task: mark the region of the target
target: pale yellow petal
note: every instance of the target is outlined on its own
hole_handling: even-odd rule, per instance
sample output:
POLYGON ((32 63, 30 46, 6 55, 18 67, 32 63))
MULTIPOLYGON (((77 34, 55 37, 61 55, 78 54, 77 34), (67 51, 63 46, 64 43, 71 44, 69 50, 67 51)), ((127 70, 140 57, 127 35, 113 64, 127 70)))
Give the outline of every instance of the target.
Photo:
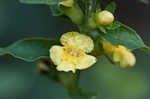
POLYGON ((83 70, 81 69, 86 69, 90 67, 94 64, 95 64, 97 60, 96 57, 90 55, 87 55, 83 56, 83 57, 78 63, 77 65, 76 63, 76 69, 83 70))
POLYGON ((75 65, 68 61, 63 61, 62 63, 57 66, 57 70, 59 71, 63 71, 67 72, 72 71, 74 74, 75 72, 75 65))
POLYGON ((52 48, 50 50, 50 57, 53 62, 55 65, 59 65, 62 61, 63 53, 63 47, 59 46, 52 46, 52 48))
POLYGON ((135 58, 134 54, 128 51, 125 53, 124 52, 124 56, 123 54, 121 61, 120 59, 120 65, 121 67, 125 67, 130 66, 128 67, 134 66, 136 62, 136 58, 135 58))
POLYGON ((125 46, 121 45, 118 45, 118 49, 122 51, 127 51, 128 50, 125 46))
POLYGON ((118 61, 122 60, 123 56, 127 53, 125 52, 129 52, 128 51, 124 46, 120 45, 114 49, 113 56, 113 60, 116 62, 120 62, 118 61))
POLYGON ((113 54, 113 58, 114 62, 119 62, 121 57, 120 53, 118 49, 116 49, 113 54))
POLYGON ((83 51, 88 53, 92 51, 94 47, 94 44, 92 39, 88 36, 81 34, 77 32, 68 32, 64 34, 63 34, 60 40, 61 40, 61 43, 66 46, 69 45, 70 46, 74 46, 78 48, 83 50, 83 51))
POLYGON ((108 42, 104 41, 103 40, 103 45, 104 51, 106 54, 111 53, 113 53, 115 49, 115 46, 114 46, 108 42))

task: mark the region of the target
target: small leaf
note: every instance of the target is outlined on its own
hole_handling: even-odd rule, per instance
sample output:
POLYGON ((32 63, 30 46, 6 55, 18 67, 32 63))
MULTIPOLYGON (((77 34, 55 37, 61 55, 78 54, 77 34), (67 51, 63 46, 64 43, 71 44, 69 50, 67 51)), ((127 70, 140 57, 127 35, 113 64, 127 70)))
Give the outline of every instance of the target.
POLYGON ((31 39, 26 39, 18 41, 17 42, 13 44, 8 47, 4 48, 0 48, 0 55, 4 55, 8 54, 14 56, 16 58, 17 58, 30 62, 32 62, 36 60, 45 58, 49 58, 49 48, 50 50, 51 46, 60 44, 59 43, 57 40, 53 40, 42 38, 29 38, 31 39))
POLYGON ((99 29, 102 33, 106 34, 107 32, 105 28, 101 26, 100 25, 99 29))
POLYGON ((53 5, 58 3, 59 2, 60 2, 64 0, 20 0, 21 3, 25 3, 34 4, 42 4, 53 5))
POLYGON ((107 30, 114 30, 120 27, 121 26, 119 22, 115 21, 117 22, 114 22, 111 24, 107 26, 106 27, 107 30))
POLYGON ((106 8, 104 9, 110 11, 112 13, 114 13, 116 9, 116 3, 114 2, 110 2, 112 3, 108 4, 106 8))
POLYGON ((145 45, 143 41, 140 37, 134 30, 127 26, 120 23, 121 26, 118 28, 114 30, 110 30, 106 32, 109 32, 106 34, 102 34, 102 39, 107 41, 114 45, 123 45, 127 47, 127 48, 134 49, 144 48, 143 47, 145 48, 145 45))
POLYGON ((150 47, 146 46, 145 46, 141 48, 140 49, 146 52, 150 53, 150 47))
POLYGON ((56 5, 50 5, 49 7, 53 16, 61 16, 59 17, 66 19, 70 19, 62 12, 64 11, 60 11, 62 10, 56 5))
POLYGON ((100 4, 97 4, 96 7, 96 13, 100 12, 101 11, 102 11, 100 4))
POLYGON ((63 14, 63 13, 60 8, 56 5, 52 5, 50 6, 49 6, 51 10, 53 16, 62 16, 63 14))

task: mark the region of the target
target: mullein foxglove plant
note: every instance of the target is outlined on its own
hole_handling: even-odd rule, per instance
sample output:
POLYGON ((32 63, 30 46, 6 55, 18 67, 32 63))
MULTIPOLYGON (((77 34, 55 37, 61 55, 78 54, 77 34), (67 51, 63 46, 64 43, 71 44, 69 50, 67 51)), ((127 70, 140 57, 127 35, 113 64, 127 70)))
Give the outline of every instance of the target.
POLYGON ((69 31, 61 36, 60 39, 34 38, 29 38, 21 40, 5 48, 0 48, 0 55, 10 55, 28 62, 38 61, 39 63, 38 65, 41 72, 43 72, 48 77, 64 85, 68 92, 69 99, 93 99, 96 95, 92 93, 87 93, 80 89, 78 84, 79 82, 80 72, 85 69, 89 68, 95 64, 100 60, 98 56, 106 56, 111 63, 115 64, 118 62, 120 63, 120 67, 131 67, 135 65, 136 61, 135 55, 132 52, 135 50, 142 50, 146 52, 150 52, 150 48, 144 44, 143 40, 140 37, 133 29, 128 26, 123 24, 117 20, 114 15, 116 8, 115 2, 111 2, 105 6, 101 4, 106 1, 100 2, 97 0, 20 0, 21 3, 32 4, 44 4, 50 7, 52 15, 71 20, 75 24, 76 24, 79 30, 73 31, 69 31))

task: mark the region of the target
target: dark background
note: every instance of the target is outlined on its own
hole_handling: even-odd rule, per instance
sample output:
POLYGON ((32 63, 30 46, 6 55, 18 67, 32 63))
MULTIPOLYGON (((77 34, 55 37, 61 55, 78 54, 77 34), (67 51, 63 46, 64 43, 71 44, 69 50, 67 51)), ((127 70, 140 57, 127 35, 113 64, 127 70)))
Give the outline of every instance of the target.
MULTIPOLYGON (((118 66, 114 66, 109 63, 105 58, 100 57, 98 64, 91 68, 82 72, 81 75, 80 84, 83 89, 89 91, 96 91, 100 94, 97 99, 149 99, 150 85, 149 87, 150 79, 149 74, 150 68, 150 54, 140 51, 136 51, 135 53, 137 57, 137 63, 135 67, 126 69, 122 69, 118 66)), ((0 0, 0 47, 5 47, 14 42, 20 39, 32 37, 40 37, 59 38, 62 33, 74 30, 77 28, 69 21, 52 16, 48 6, 42 5, 32 5, 20 4, 18 0, 0 0)), ((45 77, 39 74, 37 70, 37 66, 36 63, 28 63, 21 60, 15 59, 10 56, 0 56, 0 99, 67 99, 66 91, 62 86, 49 80, 45 77)), ((128 25, 135 29, 137 32, 144 40, 147 45, 150 45, 150 38, 149 40, 150 34, 150 5, 146 5, 141 3, 137 0, 116 0, 117 6, 118 9, 116 13, 117 19, 123 23, 128 25)))

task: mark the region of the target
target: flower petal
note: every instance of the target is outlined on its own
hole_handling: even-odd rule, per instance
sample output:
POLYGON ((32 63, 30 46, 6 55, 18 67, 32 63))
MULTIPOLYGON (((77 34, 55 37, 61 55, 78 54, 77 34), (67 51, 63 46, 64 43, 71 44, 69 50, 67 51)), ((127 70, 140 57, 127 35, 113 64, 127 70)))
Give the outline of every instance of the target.
POLYGON ((125 47, 121 45, 119 45, 115 50, 113 54, 113 60, 116 62, 120 62, 120 66, 124 68, 124 67, 128 67, 129 66, 130 67, 135 65, 136 61, 136 59, 134 55, 130 50, 125 47))
POLYGON ((123 57, 124 56, 126 55, 126 52, 128 52, 128 49, 125 47, 121 45, 117 45, 119 46, 115 48, 114 51, 113 55, 113 59, 115 62, 119 62, 123 57))
POLYGON ((126 52, 125 52, 120 61, 120 65, 121 67, 125 67, 130 66, 128 67, 134 66, 136 62, 136 58, 135 58, 134 54, 128 51, 126 52))
POLYGON ((113 58, 114 62, 119 62, 121 57, 120 53, 121 52, 117 50, 119 49, 116 49, 113 54, 113 58))
POLYGON ((59 65, 62 61, 63 53, 63 47, 59 46, 52 46, 52 48, 50 50, 50 57, 53 62, 55 65, 59 65))
POLYGON ((89 55, 85 55, 85 57, 84 55, 82 59, 80 59, 80 60, 76 66, 76 69, 80 69, 80 70, 89 68, 90 67, 94 64, 96 63, 97 59, 93 56, 89 55))
POLYGON ((68 61, 64 61, 59 65, 57 67, 58 72, 59 71, 63 71, 67 72, 72 71, 74 74, 75 72, 75 65, 68 61))
POLYGON ((68 32, 64 34, 63 34, 60 40, 61 40, 61 43, 66 46, 69 45, 70 46, 74 46, 78 48, 83 50, 83 51, 88 53, 92 51, 94 47, 94 44, 92 39, 88 36, 81 34, 77 32, 68 32))
POLYGON ((104 51, 106 54, 111 53, 113 53, 115 49, 115 46, 114 46, 108 42, 104 41, 103 40, 103 45, 104 51))

